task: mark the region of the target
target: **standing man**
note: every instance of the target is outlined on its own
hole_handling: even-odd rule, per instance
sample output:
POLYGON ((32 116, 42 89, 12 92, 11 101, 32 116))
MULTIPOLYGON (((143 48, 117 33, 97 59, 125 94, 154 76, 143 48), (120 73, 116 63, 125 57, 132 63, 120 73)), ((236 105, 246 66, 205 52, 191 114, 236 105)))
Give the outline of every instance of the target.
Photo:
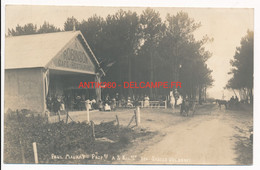
POLYGON ((53 104, 53 110, 56 116, 57 114, 58 116, 59 122, 60 120, 60 112, 61 104, 61 100, 58 96, 56 97, 55 98, 53 104))

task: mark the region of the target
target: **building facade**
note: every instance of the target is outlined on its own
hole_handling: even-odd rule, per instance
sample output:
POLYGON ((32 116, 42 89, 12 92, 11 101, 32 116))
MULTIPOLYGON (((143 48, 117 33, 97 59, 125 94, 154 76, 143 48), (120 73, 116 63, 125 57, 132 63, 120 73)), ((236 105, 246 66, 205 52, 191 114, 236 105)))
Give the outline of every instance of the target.
POLYGON ((77 96, 84 98, 84 100, 91 99, 100 100, 101 96, 101 88, 91 89, 79 89, 78 87, 80 82, 85 81, 100 81, 101 77, 104 73, 98 61, 80 31, 72 31, 70 32, 62 32, 30 35, 11 37, 6 37, 5 58, 5 106, 5 112, 9 109, 14 110, 28 109, 38 114, 44 114, 48 110, 47 105, 47 99, 51 97, 63 96, 66 101, 68 106, 73 103, 73 99, 77 96))

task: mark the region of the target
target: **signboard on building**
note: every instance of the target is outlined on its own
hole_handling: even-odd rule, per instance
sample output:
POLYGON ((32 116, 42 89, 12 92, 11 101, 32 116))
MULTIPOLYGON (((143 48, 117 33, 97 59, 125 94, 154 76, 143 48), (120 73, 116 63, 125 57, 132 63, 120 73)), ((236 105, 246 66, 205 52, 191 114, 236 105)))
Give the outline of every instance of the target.
POLYGON ((71 71, 79 71, 92 74, 95 74, 95 67, 91 60, 90 60, 89 56, 84 49, 82 45, 76 37, 75 40, 68 45, 65 49, 60 52, 59 53, 51 62, 49 66, 49 68, 54 69, 61 69, 71 71))

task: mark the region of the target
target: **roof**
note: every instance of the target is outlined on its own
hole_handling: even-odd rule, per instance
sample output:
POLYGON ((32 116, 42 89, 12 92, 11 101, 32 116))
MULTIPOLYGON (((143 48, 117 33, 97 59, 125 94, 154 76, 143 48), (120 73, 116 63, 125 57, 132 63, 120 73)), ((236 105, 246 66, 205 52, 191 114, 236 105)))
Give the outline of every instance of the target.
POLYGON ((24 35, 22 36, 6 37, 5 42, 5 69, 29 68, 44 67, 58 54, 60 50, 74 38, 78 35, 82 41, 83 45, 86 49, 85 49, 90 55, 93 61, 93 63, 99 66, 99 64, 97 60, 86 41, 80 31, 70 31, 68 32, 59 32, 42 34, 24 35))

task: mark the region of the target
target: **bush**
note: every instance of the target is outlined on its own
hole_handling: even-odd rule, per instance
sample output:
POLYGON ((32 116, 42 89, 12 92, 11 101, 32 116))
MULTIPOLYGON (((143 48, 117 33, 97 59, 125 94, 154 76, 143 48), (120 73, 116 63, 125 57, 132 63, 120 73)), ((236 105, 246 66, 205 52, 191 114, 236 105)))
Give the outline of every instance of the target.
POLYGON ((4 137, 5 148, 4 152, 5 158, 5 163, 22 163, 22 159, 21 150, 23 147, 26 163, 33 163, 34 161, 32 146, 33 141, 37 143, 37 147, 38 155, 40 162, 49 162, 52 154, 63 155, 68 153, 72 153, 79 148, 87 150, 91 150, 86 146, 93 145, 92 133, 90 125, 84 123, 80 123, 72 122, 68 124, 61 122, 50 124, 46 123, 44 118, 38 117, 27 117, 23 115, 19 114, 16 118, 14 116, 5 119, 5 126, 4 137))

